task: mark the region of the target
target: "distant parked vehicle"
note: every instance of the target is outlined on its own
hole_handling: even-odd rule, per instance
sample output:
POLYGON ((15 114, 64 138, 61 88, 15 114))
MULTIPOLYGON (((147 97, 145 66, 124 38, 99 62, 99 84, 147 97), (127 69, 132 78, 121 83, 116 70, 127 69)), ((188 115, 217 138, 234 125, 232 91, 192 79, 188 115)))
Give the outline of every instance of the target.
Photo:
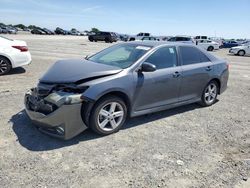
POLYGON ((64 30, 58 27, 57 27, 55 31, 56 34, 62 35, 66 35, 67 33, 68 32, 64 30))
POLYGON ((138 34, 134 36, 130 36, 129 40, 128 38, 129 41, 142 40, 143 37, 148 37, 152 35, 150 33, 146 33, 140 32, 142 33, 138 33, 138 34))
POLYGON ((176 37, 171 37, 171 38, 167 40, 170 42, 180 42, 185 43, 194 44, 194 41, 191 37, 187 36, 174 36, 176 37))
POLYGON ((106 43, 110 42, 108 43, 116 42, 118 40, 116 34, 113 32, 99 32, 93 35, 91 35, 88 37, 89 41, 93 42, 93 41, 97 42, 98 41, 105 41, 106 43))
POLYGON ((249 45, 244 45, 233 47, 229 50, 229 53, 232 54, 241 56, 250 55, 250 43, 247 44, 249 45))
POLYGON ((7 34, 7 33, 10 34, 17 34, 17 29, 10 27, 6 26, 2 26, 1 29, 2 29, 2 33, 7 34))
POLYGON ((80 36, 82 34, 80 32, 76 30, 72 30, 71 33, 71 35, 80 36))
POLYGON ((140 40, 145 41, 157 41, 157 38, 155 37, 150 36, 148 37, 144 37, 140 40))
POLYGON ((46 28, 43 28, 42 31, 43 31, 47 34, 49 35, 53 35, 56 34, 52 31, 46 28))
POLYGON ((118 38, 122 41, 127 42, 129 38, 129 36, 125 34, 118 34, 118 38))
POLYGON ((194 38, 195 40, 204 39, 208 39, 208 37, 206 36, 195 36, 194 38))
POLYGON ((220 46, 219 43, 215 42, 211 40, 203 39, 198 39, 200 40, 196 40, 196 45, 208 51, 218 50, 220 46))
POLYGON ((30 32, 33 34, 45 35, 46 33, 46 32, 40 29, 34 29, 30 32))
POLYGON ((231 48, 236 46, 240 46, 239 45, 236 41, 231 40, 233 41, 224 41, 221 47, 224 48, 231 48))
POLYGON ((18 40, 13 40, 3 37, 0 36, 0 75, 2 75, 8 73, 11 69, 25 65, 31 63, 31 56, 29 51, 28 50, 26 42, 18 40))

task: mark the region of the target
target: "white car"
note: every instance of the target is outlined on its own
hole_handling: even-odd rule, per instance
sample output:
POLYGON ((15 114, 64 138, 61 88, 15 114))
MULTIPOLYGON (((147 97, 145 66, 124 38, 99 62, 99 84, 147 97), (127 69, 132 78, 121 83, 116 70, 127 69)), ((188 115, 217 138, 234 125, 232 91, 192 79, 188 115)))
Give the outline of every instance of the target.
POLYGON ((6 74, 7 73, 13 68, 19 67, 25 65, 32 63, 30 62, 32 61, 30 52, 28 50, 27 45, 25 41, 15 40, 10 39, 0 36, 0 75, 6 74))
POLYGON ((149 37, 152 35, 149 33, 141 33, 143 32, 139 33, 138 34, 134 36, 130 36, 128 40, 129 41, 136 41, 143 40, 141 39, 145 37, 149 37))
POLYGON ((205 39, 199 39, 201 40, 196 40, 196 45, 208 51, 218 50, 220 45, 220 44, 214 41, 205 39))
POLYGON ((242 56, 246 55, 250 55, 250 45, 249 43, 246 45, 244 45, 233 47, 229 50, 229 53, 236 55, 242 56))

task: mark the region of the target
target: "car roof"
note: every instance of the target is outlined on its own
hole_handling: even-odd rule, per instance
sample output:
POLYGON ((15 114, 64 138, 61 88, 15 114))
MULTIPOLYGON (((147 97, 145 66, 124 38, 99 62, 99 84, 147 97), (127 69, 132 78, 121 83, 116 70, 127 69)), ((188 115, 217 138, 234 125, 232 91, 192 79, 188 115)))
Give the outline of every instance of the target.
MULTIPOLYGON (((185 43, 180 42, 176 42, 160 41, 134 41, 130 42, 126 42, 126 43, 131 44, 143 45, 148 46, 155 47, 163 45, 176 46, 193 46, 193 47, 196 45, 185 43)), ((125 43, 120 43, 123 44, 125 43)))

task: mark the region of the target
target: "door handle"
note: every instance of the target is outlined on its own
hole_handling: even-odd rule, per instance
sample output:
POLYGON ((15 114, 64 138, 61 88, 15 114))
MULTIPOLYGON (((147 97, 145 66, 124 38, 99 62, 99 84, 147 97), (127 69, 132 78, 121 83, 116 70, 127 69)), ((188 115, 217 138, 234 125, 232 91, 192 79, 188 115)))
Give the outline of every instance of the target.
POLYGON ((207 66, 206 69, 206 71, 211 71, 212 70, 211 66, 207 66))
POLYGON ((180 76, 180 72, 177 71, 173 73, 173 77, 176 78, 180 76))

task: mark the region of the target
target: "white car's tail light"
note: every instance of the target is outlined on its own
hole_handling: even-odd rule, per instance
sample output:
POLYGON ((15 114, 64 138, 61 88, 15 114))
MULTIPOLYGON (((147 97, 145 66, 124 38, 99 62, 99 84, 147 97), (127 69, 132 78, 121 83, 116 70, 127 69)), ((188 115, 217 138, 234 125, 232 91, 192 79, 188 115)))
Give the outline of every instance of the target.
POLYGON ((22 52, 27 52, 28 51, 28 47, 26 46, 12 46, 12 47, 17 49, 21 51, 22 52))

